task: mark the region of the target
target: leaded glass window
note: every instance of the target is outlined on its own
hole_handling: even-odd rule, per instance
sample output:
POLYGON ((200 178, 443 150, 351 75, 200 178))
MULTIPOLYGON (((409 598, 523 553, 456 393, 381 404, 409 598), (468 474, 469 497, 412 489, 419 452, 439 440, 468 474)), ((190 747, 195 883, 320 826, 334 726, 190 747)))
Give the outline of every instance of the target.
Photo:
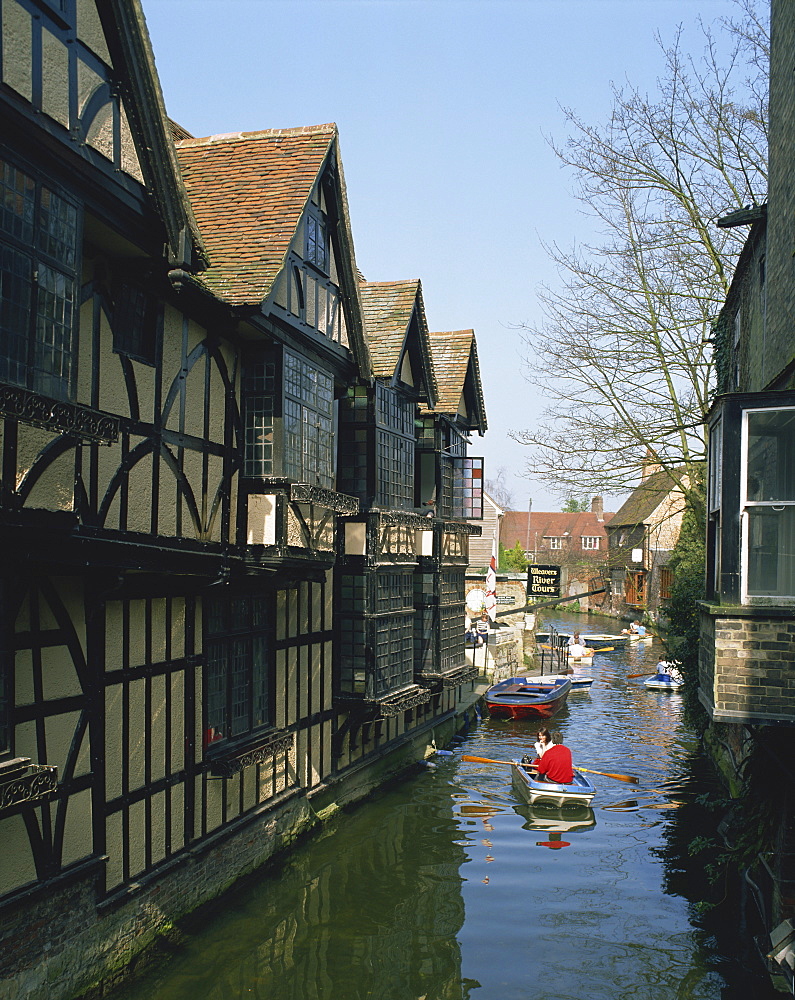
POLYGON ((244 476, 254 477, 283 475, 299 482, 304 482, 330 489, 334 488, 334 461, 333 378, 298 356, 285 350, 283 368, 281 438, 282 466, 278 469, 274 435, 277 392, 275 363, 261 358, 251 358, 247 364, 244 385, 244 476))
POLYGON ((205 745, 237 737, 270 723, 271 692, 270 687, 271 631, 268 621, 268 600, 261 596, 235 596, 205 601, 205 745))
POLYGON ((75 351, 76 291, 75 272, 77 261, 78 215, 75 207, 8 162, 0 160, 0 379, 58 399, 68 398, 71 386, 75 351))
POLYGON ((382 508, 411 509, 414 505, 415 454, 414 414, 414 404, 394 389, 381 383, 376 383, 375 412, 377 430, 376 445, 377 478, 375 504, 382 508))
POLYGON ((297 355, 284 351, 284 474, 294 479, 333 489, 334 481, 333 454, 333 379, 297 355))
POLYGON ((327 272, 328 258, 328 248, 326 227, 324 222, 319 218, 311 214, 307 216, 306 241, 306 260, 314 265, 323 272, 327 272))
POLYGON ((265 477, 273 474, 273 459, 275 364, 263 359, 251 359, 247 365, 244 383, 244 465, 243 475, 251 477, 265 477))
POLYGON ((413 613, 393 616, 379 620, 375 638, 376 644, 376 662, 375 695, 380 696, 398 688, 413 682, 413 613))

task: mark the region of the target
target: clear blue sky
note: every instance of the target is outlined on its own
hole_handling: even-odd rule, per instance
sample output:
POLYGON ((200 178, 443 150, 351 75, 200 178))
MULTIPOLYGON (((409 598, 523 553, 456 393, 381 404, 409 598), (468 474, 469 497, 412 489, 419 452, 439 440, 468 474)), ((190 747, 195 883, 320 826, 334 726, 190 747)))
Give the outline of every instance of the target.
MULTIPOLYGON (((369 281, 420 278, 431 330, 476 329, 489 428, 485 438, 474 437, 470 454, 486 456, 488 478, 506 467, 516 509, 558 510, 561 503, 540 480, 524 478, 528 451, 508 438, 508 431, 538 424, 544 403, 522 377, 524 349, 517 327, 541 318, 536 296, 539 283, 556 284, 557 277, 540 244, 554 241, 565 246, 590 235, 590 226, 572 195, 572 178, 560 167, 544 136, 565 140, 566 127, 560 106, 570 106, 588 121, 601 122, 609 115, 612 83, 630 82, 652 92, 663 62, 654 32, 669 42, 681 23, 686 47, 699 54, 703 43, 696 26, 737 12, 732 0, 142 0, 169 115, 195 135, 336 122, 339 128, 358 267, 369 281)), ((606 498, 606 509, 615 509, 621 498, 606 498)))

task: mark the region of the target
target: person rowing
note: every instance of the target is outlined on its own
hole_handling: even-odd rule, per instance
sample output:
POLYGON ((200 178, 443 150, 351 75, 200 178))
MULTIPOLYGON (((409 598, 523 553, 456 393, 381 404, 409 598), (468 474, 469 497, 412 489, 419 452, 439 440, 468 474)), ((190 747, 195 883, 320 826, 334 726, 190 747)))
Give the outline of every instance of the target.
POLYGON ((553 731, 551 734, 552 746, 547 746, 542 756, 536 758, 531 765, 532 769, 535 773, 537 780, 553 782, 563 784, 571 784, 574 778, 571 751, 563 743, 563 737, 559 731, 553 731))
POLYGON ((631 635, 636 635, 640 638, 646 637, 647 629, 637 620, 632 622, 628 629, 622 629, 622 634, 631 635))

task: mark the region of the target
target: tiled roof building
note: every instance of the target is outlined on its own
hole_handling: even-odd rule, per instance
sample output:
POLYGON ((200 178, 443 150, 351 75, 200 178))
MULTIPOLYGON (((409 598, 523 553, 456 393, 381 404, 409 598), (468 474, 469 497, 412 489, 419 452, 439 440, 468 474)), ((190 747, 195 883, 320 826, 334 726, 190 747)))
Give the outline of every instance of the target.
POLYGON ((515 548, 518 543, 523 550, 537 556, 542 553, 544 558, 554 562, 572 558, 585 558, 600 562, 607 558, 607 538, 606 525, 614 515, 601 510, 601 499, 595 498, 590 512, 575 512, 507 511, 502 520, 500 530, 500 542, 505 549, 515 548))

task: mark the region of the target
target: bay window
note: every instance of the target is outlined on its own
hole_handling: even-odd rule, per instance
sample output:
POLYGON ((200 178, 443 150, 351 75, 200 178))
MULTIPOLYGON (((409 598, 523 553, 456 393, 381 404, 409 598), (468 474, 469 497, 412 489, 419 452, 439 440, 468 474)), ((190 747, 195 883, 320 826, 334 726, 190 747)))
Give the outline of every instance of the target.
POLYGON ((760 393, 727 394, 718 398, 708 418, 710 431, 708 488, 707 583, 709 597, 725 604, 795 604, 795 391, 775 391, 760 393))
POLYGON ((333 378, 308 361, 285 349, 282 356, 282 379, 279 385, 277 363, 270 358, 254 357, 247 360, 244 382, 244 451, 243 472, 246 477, 262 477, 283 476, 294 480, 330 489, 334 487, 334 408, 333 378))

